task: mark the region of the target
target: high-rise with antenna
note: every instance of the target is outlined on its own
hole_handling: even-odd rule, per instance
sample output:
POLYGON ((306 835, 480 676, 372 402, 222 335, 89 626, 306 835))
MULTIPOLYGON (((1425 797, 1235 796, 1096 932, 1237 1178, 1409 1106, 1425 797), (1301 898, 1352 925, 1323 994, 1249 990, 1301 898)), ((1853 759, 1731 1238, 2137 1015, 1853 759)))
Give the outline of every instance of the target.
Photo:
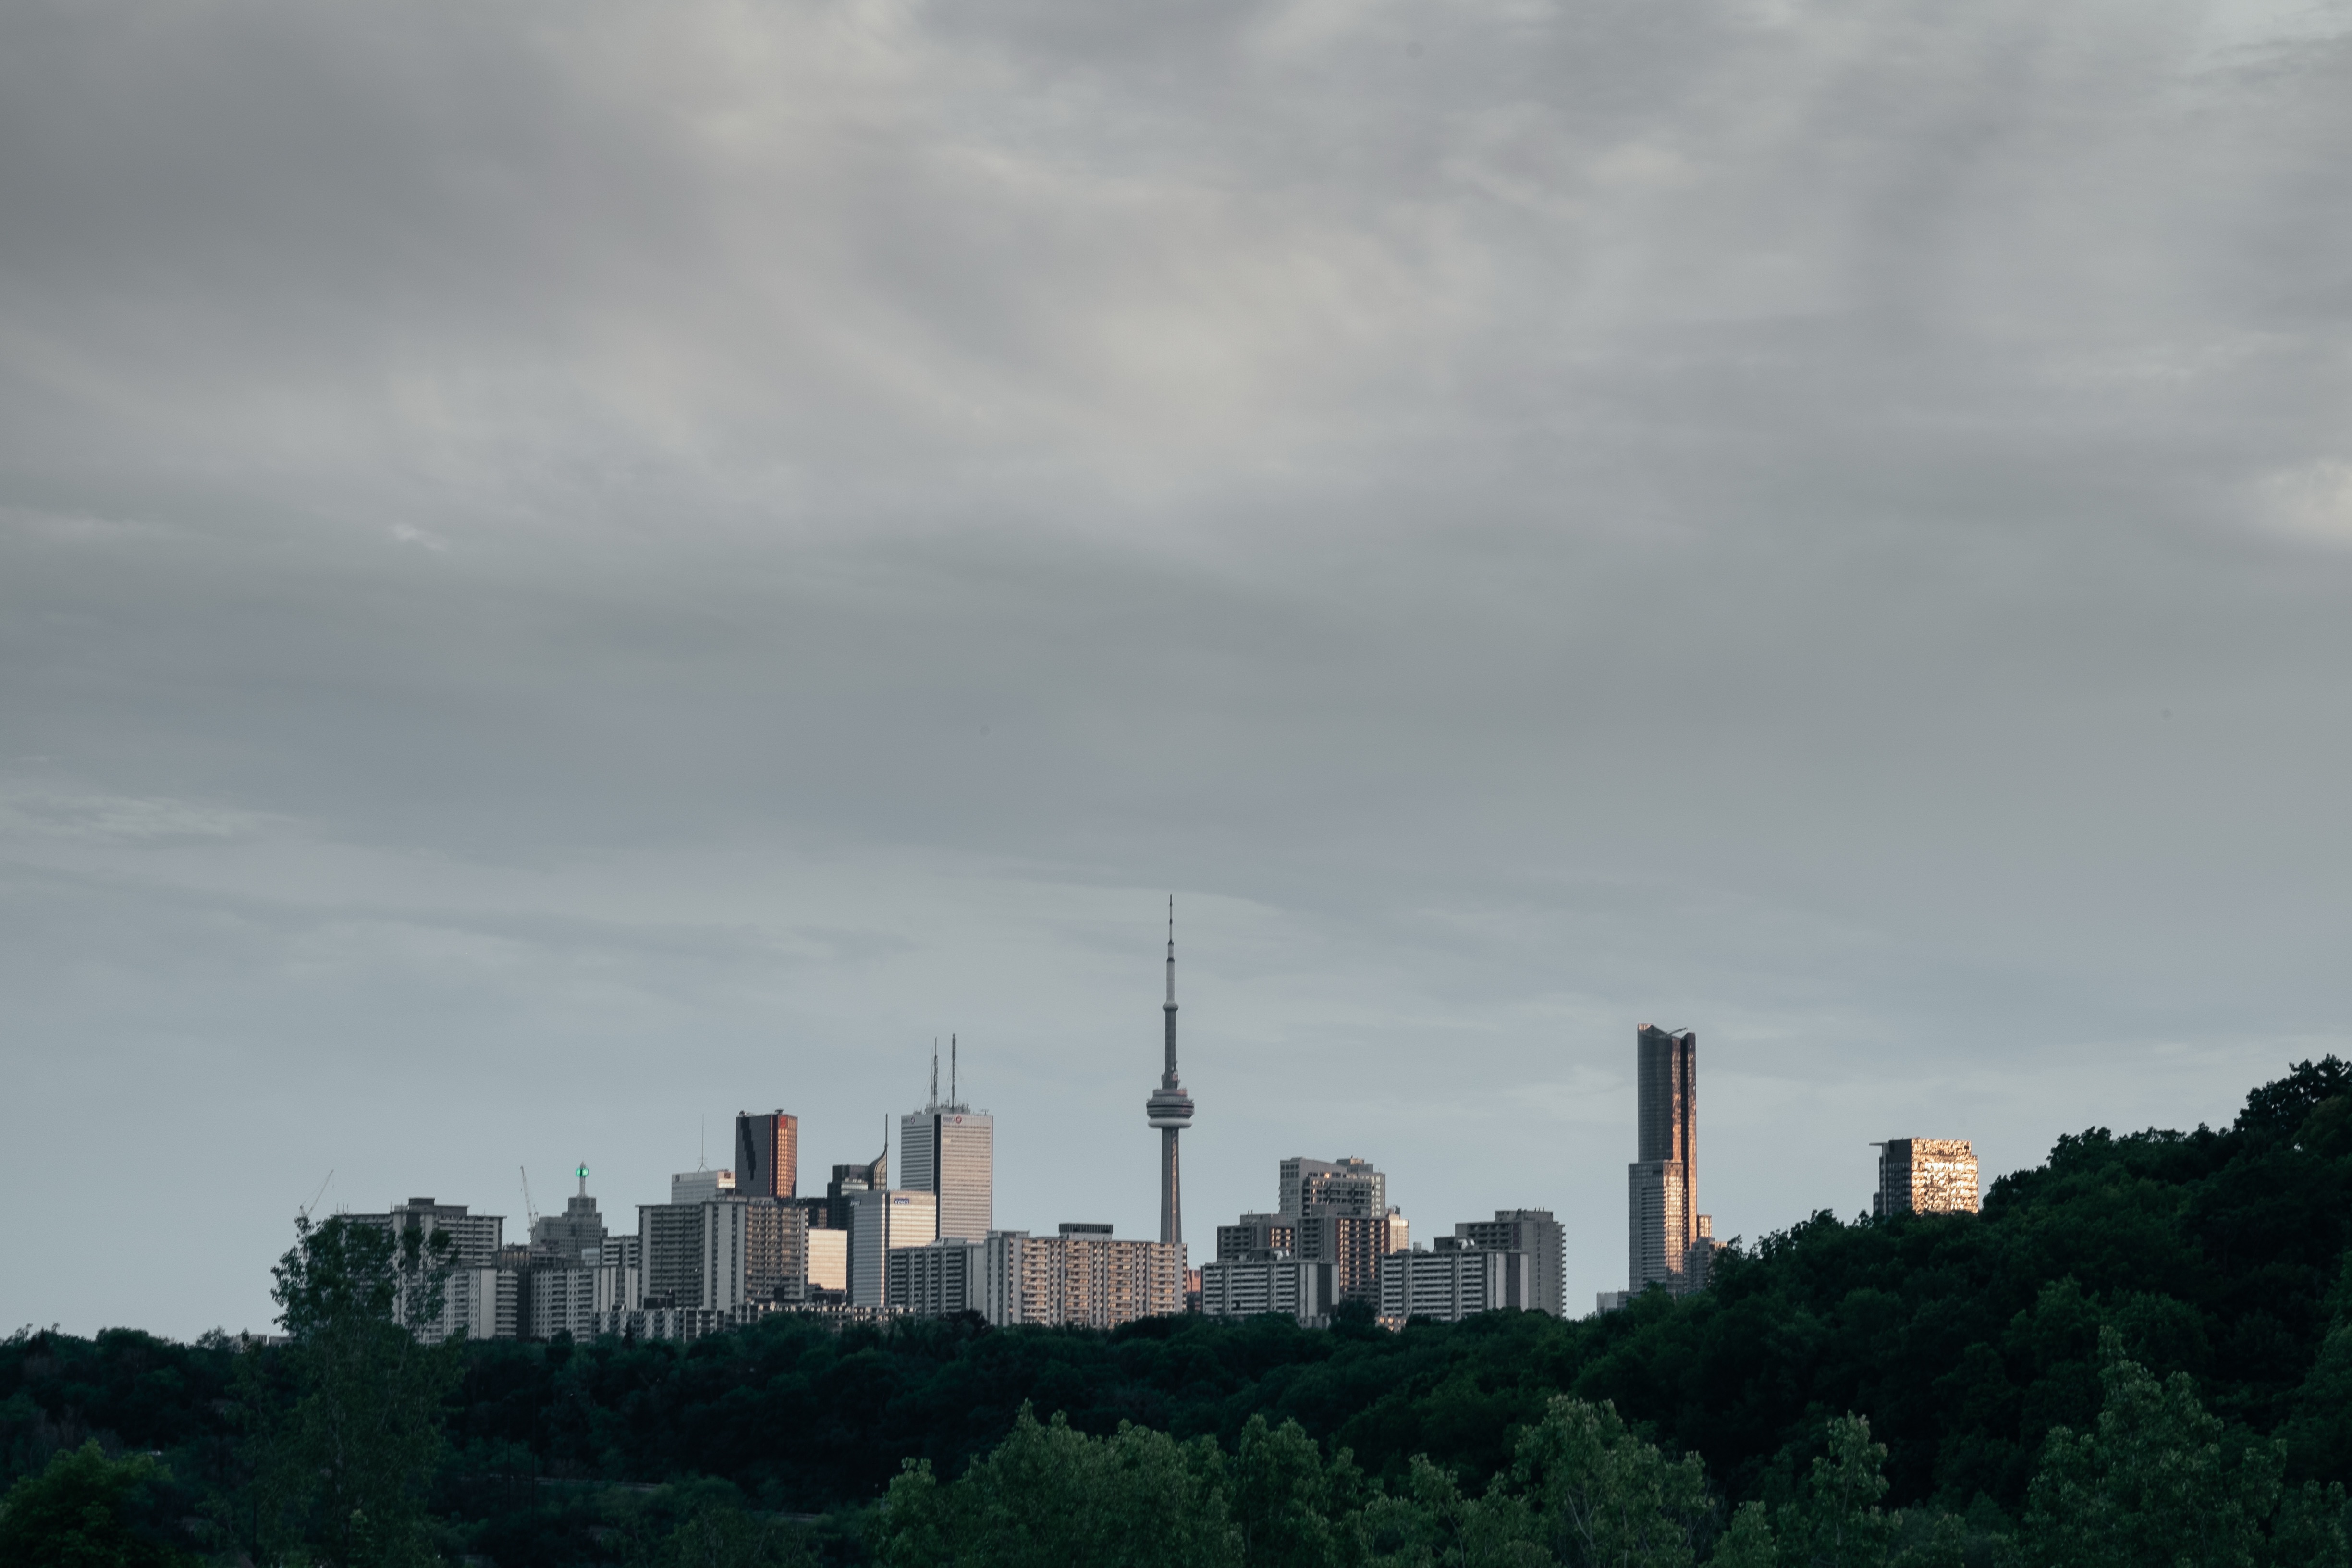
POLYGON ((949 1098, 940 1097, 938 1051, 934 1041, 929 1095, 924 1109, 900 1117, 900 1189, 932 1193, 937 1199, 938 1236, 946 1238, 984 1242, 992 1226, 993 1122, 991 1114, 975 1111, 959 1097, 959 1040, 950 1035, 949 1098))
POLYGON ((1195 1107, 1179 1079, 1176 1049, 1177 1003, 1174 994, 1174 965, 1171 895, 1169 900, 1169 925, 1166 961, 1166 998, 1163 1005, 1164 1030, 1164 1070, 1159 1085, 1147 1100, 1148 1124, 1161 1131, 1161 1189, 1160 1241, 1181 1244, 1179 1136, 1190 1123, 1195 1107))

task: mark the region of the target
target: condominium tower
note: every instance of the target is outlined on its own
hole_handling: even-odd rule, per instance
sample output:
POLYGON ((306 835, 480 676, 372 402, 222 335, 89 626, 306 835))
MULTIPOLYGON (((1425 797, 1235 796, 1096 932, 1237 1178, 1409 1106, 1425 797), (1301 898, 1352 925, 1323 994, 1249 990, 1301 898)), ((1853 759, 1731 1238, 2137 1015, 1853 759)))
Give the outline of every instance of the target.
POLYGON ((1874 1198, 1873 1214, 1979 1212, 1979 1166, 1969 1140, 1897 1139, 1880 1143, 1879 1188, 1874 1198))
POLYGON ((1701 1285, 1712 1250, 1708 1221, 1696 1208, 1696 1032, 1671 1033, 1643 1023, 1638 1029, 1636 1045, 1637 1158, 1629 1167, 1629 1294, 1637 1295, 1652 1284, 1661 1284, 1678 1293, 1701 1285))

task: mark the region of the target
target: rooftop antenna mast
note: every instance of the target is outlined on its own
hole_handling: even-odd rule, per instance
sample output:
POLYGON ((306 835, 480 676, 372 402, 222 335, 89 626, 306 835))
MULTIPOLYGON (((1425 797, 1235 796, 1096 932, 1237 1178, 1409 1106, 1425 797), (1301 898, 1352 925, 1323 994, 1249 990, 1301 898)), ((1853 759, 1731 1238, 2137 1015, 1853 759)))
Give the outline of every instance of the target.
POLYGON ((951 1108, 961 1110, 961 1107, 957 1095, 957 1066, 958 1038, 955 1033, 951 1032, 950 1062, 950 1100, 951 1108))
POLYGON ((934 1042, 928 1110, 937 1110, 939 1102, 938 1094, 938 1070, 939 1063, 936 1040, 935 1037, 934 1042))
POLYGON ((318 1191, 309 1204, 305 1205, 299 1211, 302 1217, 306 1219, 323 1197, 325 1192, 331 1182, 334 1172, 331 1167, 318 1191))

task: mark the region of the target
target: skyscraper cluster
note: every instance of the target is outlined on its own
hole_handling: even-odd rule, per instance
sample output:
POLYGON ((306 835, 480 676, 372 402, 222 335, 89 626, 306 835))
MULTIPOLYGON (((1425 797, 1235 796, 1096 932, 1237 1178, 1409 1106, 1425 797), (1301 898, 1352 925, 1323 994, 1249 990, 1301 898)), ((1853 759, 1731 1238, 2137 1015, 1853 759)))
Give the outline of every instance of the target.
MULTIPOLYGON (((993 1196, 995 1121, 961 1096, 959 1039, 950 1036, 944 1097, 936 1043, 925 1104, 897 1118, 900 1181, 891 1184, 887 1124, 876 1159, 833 1165, 823 1194, 799 1193, 800 1119, 782 1110, 737 1114, 731 1168, 677 1173, 666 1203, 638 1205, 634 1234, 609 1233, 580 1167, 563 1214, 533 1216, 528 1243, 505 1244, 502 1219, 422 1196, 356 1221, 450 1237, 453 1267, 430 1337, 697 1336, 776 1311, 825 1312, 846 1318, 974 1313, 995 1324, 1109 1326, 1191 1309, 1223 1318, 1281 1312, 1314 1326, 1349 1306, 1392 1325, 1418 1318, 1451 1321, 1501 1308, 1565 1313, 1564 1229, 1549 1208, 1504 1208, 1418 1246, 1381 1169, 1361 1156, 1279 1160, 1274 1206, 1215 1227, 1214 1258, 1188 1275, 1182 1232, 1181 1139, 1196 1109, 1179 1075, 1172 899, 1165 957, 1161 1074, 1145 1101, 1147 1125, 1159 1133, 1159 1238, 1118 1239, 1106 1223, 1064 1221, 1051 1235, 996 1227, 993 1196)), ((1706 1288, 1717 1252, 1710 1217, 1697 1209, 1697 1036, 1641 1024, 1635 1036, 1635 1159, 1627 1166, 1627 1289, 1600 1293, 1605 1311, 1655 1286, 1678 1295, 1706 1288)), ((1967 1141, 1909 1138, 1881 1142, 1875 1214, 1975 1211, 1978 1165, 1967 1141)))
POLYGON ((853 1317, 978 1312, 993 1322, 1107 1326, 1183 1310, 1187 1301, 1176 1140, 1193 1112, 1176 1069, 1172 900, 1163 1005, 1163 1073, 1146 1112, 1161 1137, 1161 1237, 1156 1241, 1119 1239, 1105 1223, 1063 1222, 1051 1236, 996 1228, 993 1195, 995 1120, 961 1095, 959 1039, 950 1036, 943 1096, 936 1047, 925 1104, 898 1118, 899 1184, 890 1184, 888 1142, 876 1159, 834 1165, 823 1195, 799 1194, 800 1120, 781 1109, 737 1115, 732 1167, 677 1173, 666 1203, 638 1205, 635 1234, 609 1235, 580 1166, 579 1189, 561 1215, 534 1216, 529 1243, 506 1245, 502 1218, 424 1197, 354 1221, 452 1236, 454 1266, 427 1338, 625 1334, 687 1339, 783 1310, 853 1317))

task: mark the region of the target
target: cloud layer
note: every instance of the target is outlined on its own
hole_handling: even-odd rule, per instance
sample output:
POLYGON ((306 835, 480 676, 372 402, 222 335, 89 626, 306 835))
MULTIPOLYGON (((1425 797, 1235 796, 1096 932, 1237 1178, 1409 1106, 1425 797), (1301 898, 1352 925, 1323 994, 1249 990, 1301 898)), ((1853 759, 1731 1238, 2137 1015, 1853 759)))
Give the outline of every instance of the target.
POLYGON ((1373 1157, 1423 1236, 1500 1205, 1549 1205, 1570 1225, 1572 1293, 1619 1286, 1634 1025, 1695 1026, 1702 1037, 1702 1194, 1727 1235, 1867 1202, 1871 1138, 1967 1135, 2002 1170, 2084 1123, 2217 1121, 2290 1058, 2345 1047, 2352 629, 2352 13, 2342 7, 2000 3, 1937 12, 1667 3, 1213 5, 1154 14, 1088 5, 18 5, 0 20, 0 1020, 5 1319, 257 1328, 292 1207, 433 1194, 521 1217, 514 1166, 593 1165, 608 1220, 625 1223, 738 1108, 801 1110, 806 1181, 873 1145, 951 1029, 1000 1127, 1000 1224, 1151 1220, 1159 898, 1179 894, 1194 1249, 1293 1152, 1373 1157))

